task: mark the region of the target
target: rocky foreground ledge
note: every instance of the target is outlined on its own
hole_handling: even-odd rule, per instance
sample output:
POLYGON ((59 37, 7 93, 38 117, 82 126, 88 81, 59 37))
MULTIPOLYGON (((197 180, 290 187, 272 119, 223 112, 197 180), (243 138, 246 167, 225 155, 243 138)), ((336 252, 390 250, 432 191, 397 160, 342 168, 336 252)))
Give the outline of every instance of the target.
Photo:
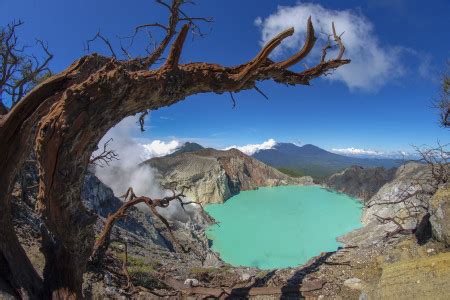
MULTIPOLYGON (((310 260, 307 264, 293 268, 265 271, 252 268, 233 267, 226 264, 210 249, 204 230, 209 224, 195 206, 180 214, 168 216, 170 224, 177 238, 190 252, 176 251, 169 238, 166 228, 146 210, 132 209, 127 217, 118 222, 113 232, 113 240, 126 240, 128 245, 126 253, 122 243, 113 242, 101 267, 92 268, 85 276, 84 291, 86 298, 141 299, 166 298, 253 298, 257 299, 300 298, 318 299, 327 298, 362 299, 446 299, 450 292, 448 281, 450 277, 450 185, 442 185, 429 201, 430 205, 407 223, 409 231, 395 233, 395 224, 382 222, 374 214, 387 218, 402 212, 402 203, 396 203, 405 187, 411 187, 411 179, 425 171, 425 165, 409 164, 395 171, 395 177, 386 183, 366 202, 378 204, 364 209, 364 226, 340 238, 344 246, 337 251, 324 253, 310 260), (125 253, 127 257, 126 266, 133 284, 131 289, 124 271, 125 253)), ((39 250, 40 230, 39 220, 33 213, 36 189, 23 189, 23 186, 34 187, 37 178, 34 170, 25 170, 19 179, 14 195, 15 226, 31 260, 38 270, 42 271, 44 259, 39 250)), ((240 182, 240 189, 250 188, 258 174, 280 175, 255 162, 206 151, 198 161, 213 160, 213 164, 224 173, 224 182, 240 182), (251 176, 239 174, 247 172, 251 176)), ((99 233, 108 214, 117 209, 121 202, 110 189, 92 174, 88 174, 85 179, 83 194, 84 204, 93 212, 99 215, 97 227, 99 233)), ((175 160, 176 166, 182 162, 175 160)))

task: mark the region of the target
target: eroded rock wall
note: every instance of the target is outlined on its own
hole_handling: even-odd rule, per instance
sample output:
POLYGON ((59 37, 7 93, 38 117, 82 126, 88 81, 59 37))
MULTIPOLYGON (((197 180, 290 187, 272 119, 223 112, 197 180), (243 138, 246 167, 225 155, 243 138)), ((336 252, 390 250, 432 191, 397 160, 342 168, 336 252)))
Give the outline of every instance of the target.
POLYGON ((433 236, 438 240, 446 244, 448 248, 450 245, 450 184, 446 184, 438 189, 436 193, 430 201, 430 213, 431 211, 430 221, 432 226, 433 236))
POLYGON ((432 188, 426 182, 426 178, 430 177, 428 166, 419 163, 411 162, 398 168, 396 172, 393 180, 382 186, 376 194, 368 201, 363 213, 361 220, 363 224, 368 224, 372 222, 379 222, 380 218, 392 218, 397 217, 397 221, 401 223, 404 229, 415 229, 418 224, 427 212, 427 209, 422 205, 428 201, 430 196, 422 191, 432 188))
POLYGON ((395 177, 396 168, 386 169, 382 167, 374 168, 365 168, 358 166, 353 166, 332 175, 325 181, 325 186, 332 189, 349 195, 356 198, 366 201, 373 197, 383 185, 391 181, 395 177))
POLYGON ((205 149, 198 151, 150 159, 145 163, 158 170, 158 179, 163 186, 174 181, 177 187, 186 186, 191 186, 190 190, 186 191, 186 195, 196 201, 199 201, 205 204, 210 203, 222 203, 232 196, 243 190, 250 190, 265 186, 294 185, 304 185, 313 184, 312 178, 308 176, 298 178, 294 178, 284 174, 273 168, 235 149, 224 151, 209 149, 205 149))

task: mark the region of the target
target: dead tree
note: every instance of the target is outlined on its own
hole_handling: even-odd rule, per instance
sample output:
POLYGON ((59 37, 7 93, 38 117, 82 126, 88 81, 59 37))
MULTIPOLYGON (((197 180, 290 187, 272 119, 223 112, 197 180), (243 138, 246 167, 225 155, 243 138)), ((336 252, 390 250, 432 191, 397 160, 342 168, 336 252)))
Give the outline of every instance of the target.
POLYGON ((96 217, 87 213, 80 198, 80 193, 84 174, 96 145, 109 129, 125 117, 148 110, 152 110, 171 105, 198 93, 214 93, 218 94, 253 89, 258 81, 273 80, 278 83, 290 85, 309 85, 310 81, 326 74, 350 61, 341 57, 344 50, 340 37, 336 42, 342 47, 338 57, 320 61, 317 65, 298 72, 288 70, 310 54, 316 40, 311 19, 307 21, 307 34, 304 46, 287 59, 276 62, 268 57, 282 41, 294 33, 294 29, 290 28, 280 33, 267 43, 255 57, 244 63, 229 67, 207 62, 180 63, 183 46, 189 31, 193 29, 196 19, 188 17, 180 8, 186 1, 174 0, 169 4, 159 0, 158 2, 169 10, 169 22, 162 27, 166 34, 153 52, 143 57, 121 59, 93 54, 82 57, 65 70, 49 78, 29 92, 0 121, 0 169, 2 173, 0 179, 0 277, 21 295, 30 297, 81 298, 83 274, 94 245, 93 223, 96 217), (37 275, 19 242, 11 224, 10 195, 13 180, 29 149, 29 144, 34 144, 39 173, 39 190, 36 207, 49 234, 44 237, 46 264, 42 281, 37 275), (163 55, 167 56, 162 65, 154 67, 163 55), (31 133, 36 126, 36 134, 31 133))
POLYGON ((34 54, 29 54, 25 51, 27 47, 20 43, 17 34, 17 30, 24 23, 20 21, 15 21, 0 29, 0 115, 6 114, 9 109, 7 108, 6 101, 10 102, 10 107, 15 106, 31 89, 51 75, 49 67, 49 63, 53 57, 48 48, 47 44, 41 40, 36 41, 41 48, 45 58, 40 59, 34 54))

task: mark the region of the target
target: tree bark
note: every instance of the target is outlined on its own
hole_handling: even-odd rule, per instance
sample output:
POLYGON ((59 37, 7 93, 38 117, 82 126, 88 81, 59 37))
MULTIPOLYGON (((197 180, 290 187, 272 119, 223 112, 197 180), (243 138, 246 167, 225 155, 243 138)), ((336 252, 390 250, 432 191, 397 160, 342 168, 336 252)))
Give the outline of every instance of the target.
POLYGON ((2 173, 0 177, 0 255, 2 258, 0 264, 0 276, 13 287, 22 298, 40 299, 42 295, 42 280, 37 274, 19 242, 13 227, 11 218, 11 192, 14 179, 23 162, 30 150, 33 137, 33 127, 36 123, 41 113, 48 108, 44 100, 54 94, 57 88, 61 86, 65 78, 65 72, 53 77, 37 87, 20 102, 6 115, 0 117, 0 152, 2 156, 0 160, 0 169, 2 173))
POLYGON ((0 275, 4 281, 9 283, 22 298, 42 299, 43 282, 34 269, 19 242, 11 222, 10 196, 14 179, 33 143, 34 129, 40 117, 46 113, 54 102, 58 94, 65 89, 65 84, 75 72, 84 60, 84 58, 75 63, 65 71, 49 79, 34 89, 6 115, 0 118, 0 152, 2 156, 0 163, 0 169, 2 173, 0 177, 0 254, 1 258, 0 275))
POLYGON ((7 201, 2 207, 0 219, 0 236, 1 240, 0 247, 0 279, 9 286, 11 290, 15 291, 16 296, 22 298, 41 299, 43 295, 43 284, 42 280, 35 270, 20 243, 16 235, 11 220, 10 205, 7 201))

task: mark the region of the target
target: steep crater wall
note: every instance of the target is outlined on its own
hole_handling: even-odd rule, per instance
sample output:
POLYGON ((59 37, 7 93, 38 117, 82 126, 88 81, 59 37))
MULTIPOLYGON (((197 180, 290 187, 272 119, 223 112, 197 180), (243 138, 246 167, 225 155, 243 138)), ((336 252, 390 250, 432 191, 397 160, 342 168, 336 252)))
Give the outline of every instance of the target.
POLYGON ((186 186, 190 186, 190 189, 185 192, 187 196, 204 204, 211 203, 221 203, 243 190, 250 190, 265 186, 294 185, 306 185, 313 184, 312 178, 308 176, 297 178, 291 177, 235 149, 224 151, 212 149, 203 149, 198 151, 183 153, 150 159, 144 163, 150 166, 158 171, 157 180, 164 186, 173 183, 177 189, 186 186))

